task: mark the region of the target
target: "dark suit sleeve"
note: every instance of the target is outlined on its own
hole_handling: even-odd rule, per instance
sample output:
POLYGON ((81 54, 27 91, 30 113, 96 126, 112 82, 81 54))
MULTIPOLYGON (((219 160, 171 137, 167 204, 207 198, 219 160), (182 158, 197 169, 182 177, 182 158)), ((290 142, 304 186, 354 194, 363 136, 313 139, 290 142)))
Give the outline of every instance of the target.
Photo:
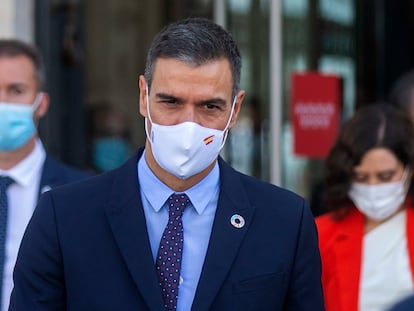
POLYGON ((12 293, 9 311, 27 311, 66 310, 66 302, 65 287, 63 279, 63 267, 55 216, 52 197, 49 193, 45 193, 42 197, 27 228, 21 244, 14 272, 14 288, 12 293))
POLYGON ((304 200, 304 205, 302 209, 302 217, 299 231, 296 243, 297 247, 292 274, 290 280, 289 290, 284 310, 299 311, 314 311, 325 310, 323 298, 323 292, 321 282, 321 260, 318 245, 317 232, 313 217, 306 201, 304 200))
POLYGON ((410 296, 405 298, 397 303, 390 309, 387 311, 410 311, 414 310, 414 296, 412 295, 410 296))

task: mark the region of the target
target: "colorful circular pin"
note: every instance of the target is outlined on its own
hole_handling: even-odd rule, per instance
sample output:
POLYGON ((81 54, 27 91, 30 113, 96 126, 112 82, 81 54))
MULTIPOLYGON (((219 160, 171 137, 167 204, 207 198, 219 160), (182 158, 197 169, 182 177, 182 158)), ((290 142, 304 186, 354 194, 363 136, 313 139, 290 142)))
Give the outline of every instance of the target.
POLYGON ((231 217, 231 224, 236 228, 241 228, 245 225, 245 221, 243 217, 240 215, 236 214, 231 217))

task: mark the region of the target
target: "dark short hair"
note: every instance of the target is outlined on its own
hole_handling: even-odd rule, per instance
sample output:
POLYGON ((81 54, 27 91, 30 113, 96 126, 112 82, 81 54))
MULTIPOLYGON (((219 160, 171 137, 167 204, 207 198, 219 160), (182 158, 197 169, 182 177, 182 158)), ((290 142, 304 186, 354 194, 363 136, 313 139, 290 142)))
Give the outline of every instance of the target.
POLYGON ((168 25, 161 30, 155 37, 152 42, 147 55, 145 74, 146 81, 150 88, 155 63, 158 58, 173 58, 188 64, 199 66, 218 59, 224 58, 229 61, 232 73, 233 83, 233 88, 232 92, 234 96, 239 89, 241 66, 241 56, 238 48, 230 33, 220 26, 209 20, 204 18, 188 18, 168 25))
POLYGON ((414 163, 414 128, 409 118, 401 111, 388 104, 382 103, 375 103, 366 105, 357 110, 353 116, 343 126, 326 160, 326 177, 325 181, 326 187, 324 194, 324 202, 327 210, 334 211, 338 211, 351 206, 348 193, 353 177, 355 166, 359 165, 365 154, 372 149, 380 147, 385 148, 392 152, 404 166, 412 166, 414 163))
POLYGON ((35 77, 37 81, 39 90, 43 89, 45 85, 45 71, 44 64, 38 49, 34 46, 19 40, 13 39, 0 39, 0 58, 5 57, 9 57, 24 56, 28 58, 33 64, 35 69, 35 77))

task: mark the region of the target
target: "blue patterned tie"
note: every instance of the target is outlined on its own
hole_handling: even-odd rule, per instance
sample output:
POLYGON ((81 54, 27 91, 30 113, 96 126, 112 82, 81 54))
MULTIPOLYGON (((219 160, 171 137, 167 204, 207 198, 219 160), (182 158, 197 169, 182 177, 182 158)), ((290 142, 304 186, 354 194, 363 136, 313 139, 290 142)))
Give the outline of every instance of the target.
POLYGON ((4 176, 0 176, 0 306, 2 299, 3 277, 3 273, 5 260, 5 248, 6 240, 7 226, 8 204, 8 200, 6 190, 14 181, 9 177, 4 176))
POLYGON ((182 215, 186 207, 191 203, 186 194, 174 194, 169 197, 167 201, 169 208, 169 218, 168 223, 165 229, 160 242, 158 253, 156 260, 156 270, 158 274, 163 299, 166 310, 176 310, 180 278, 181 262, 183 247, 184 234, 182 220, 182 215))

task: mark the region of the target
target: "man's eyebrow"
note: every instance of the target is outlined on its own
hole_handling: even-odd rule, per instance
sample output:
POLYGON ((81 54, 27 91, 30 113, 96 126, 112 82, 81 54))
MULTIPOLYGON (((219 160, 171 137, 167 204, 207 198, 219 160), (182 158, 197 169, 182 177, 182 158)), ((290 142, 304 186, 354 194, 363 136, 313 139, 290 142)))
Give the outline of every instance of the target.
POLYGON ((9 84, 8 87, 9 89, 14 88, 28 88, 28 85, 26 83, 20 82, 13 82, 9 84))
MULTIPOLYGON (((196 102, 199 104, 205 104, 203 105, 209 104, 213 104, 225 106, 226 104, 226 100, 220 97, 216 97, 207 99, 203 100, 200 100, 196 102)), ((161 93, 163 92, 159 93, 156 93, 155 95, 158 99, 165 100, 174 101, 179 103, 185 101, 182 98, 165 93, 161 93)))
POLYGON ((224 106, 226 105, 226 100, 222 98, 218 97, 213 98, 204 100, 200 100, 199 103, 202 104, 206 105, 207 104, 214 104, 224 106))
POLYGON ((182 98, 165 93, 161 93, 163 92, 159 93, 156 93, 155 96, 158 100, 163 100, 171 102, 181 103, 185 101, 182 98))

